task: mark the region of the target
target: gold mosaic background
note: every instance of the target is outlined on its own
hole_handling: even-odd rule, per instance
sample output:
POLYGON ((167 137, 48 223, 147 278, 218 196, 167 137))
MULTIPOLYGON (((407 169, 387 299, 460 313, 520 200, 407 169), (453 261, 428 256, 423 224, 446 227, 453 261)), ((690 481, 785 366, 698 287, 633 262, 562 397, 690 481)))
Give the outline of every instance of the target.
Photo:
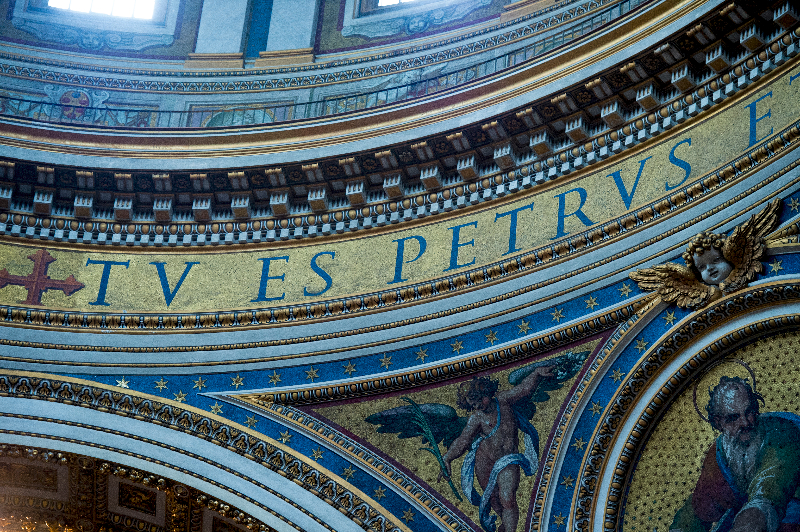
MULTIPOLYGON (((477 508, 466 501, 459 503, 452 493, 446 480, 438 481, 439 465, 430 453, 420 451, 420 438, 399 439, 395 433, 380 434, 375 430, 379 427, 366 422, 365 418, 374 413, 406 404, 398 396, 383 399, 369 400, 363 402, 316 409, 317 413, 350 431, 380 450, 384 455, 401 464, 464 513, 475 523, 479 523, 477 508)), ((537 403, 537 409, 532 422, 539 435, 541 450, 545 445, 559 411, 575 381, 575 377, 563 383, 562 387, 549 393, 551 399, 544 403, 537 403)), ((466 411, 456 408, 457 383, 446 386, 405 394, 419 404, 430 403, 442 403, 455 407, 459 416, 467 416, 466 411)), ((520 524, 525 521, 534 487, 535 476, 526 477, 522 474, 517 496, 520 512, 520 524)), ((509 374, 525 364, 511 367, 490 376, 499 380, 501 391, 511 388, 508 379, 509 374)), ((462 457, 452 462, 453 483, 460 489, 462 457)), ((595 349, 601 340, 597 339, 571 348, 575 352, 595 349)), ((550 358, 566 353, 567 349, 552 354, 550 358)), ((444 454, 447 449, 440 445, 440 451, 444 454)), ((520 435, 520 452, 524 446, 520 435)))
MULTIPOLYGON (((667 532, 675 514, 692 492, 699 476, 703 458, 717 435, 706 422, 700 420, 692 403, 692 387, 688 388, 670 408, 649 439, 634 472, 624 514, 623 528, 624 532, 667 532)), ((788 333, 759 341, 729 355, 727 359, 741 359, 753 369, 756 375, 758 391, 764 395, 765 404, 761 411, 785 411, 800 413, 800 367, 795 356, 800 349, 800 333, 788 333)), ((717 384, 721 375, 736 376, 750 379, 749 373, 740 365, 732 362, 721 364, 703 377, 698 387, 698 404, 704 414, 708 398, 708 387, 717 384)))

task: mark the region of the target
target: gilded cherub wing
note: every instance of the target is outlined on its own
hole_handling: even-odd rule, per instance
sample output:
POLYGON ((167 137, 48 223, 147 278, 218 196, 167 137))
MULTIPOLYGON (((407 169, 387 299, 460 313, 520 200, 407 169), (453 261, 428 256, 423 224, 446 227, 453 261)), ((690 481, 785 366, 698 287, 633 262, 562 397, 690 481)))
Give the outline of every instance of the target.
POLYGON ((778 214, 782 201, 776 198, 765 209, 754 215, 746 222, 736 227, 730 236, 726 239, 722 249, 722 253, 726 260, 732 264, 733 269, 725 281, 720 284, 720 288, 725 292, 731 292, 741 288, 754 279, 755 275, 763 271, 763 266, 760 261, 766 248, 765 241, 765 236, 774 230, 778 220, 778 214))
POLYGON ((714 291, 714 287, 709 286, 699 281, 695 275, 688 267, 673 263, 668 263, 630 272, 629 277, 636 282, 641 290, 648 291, 654 291, 666 302, 675 302, 680 308, 698 308, 707 304, 714 291))

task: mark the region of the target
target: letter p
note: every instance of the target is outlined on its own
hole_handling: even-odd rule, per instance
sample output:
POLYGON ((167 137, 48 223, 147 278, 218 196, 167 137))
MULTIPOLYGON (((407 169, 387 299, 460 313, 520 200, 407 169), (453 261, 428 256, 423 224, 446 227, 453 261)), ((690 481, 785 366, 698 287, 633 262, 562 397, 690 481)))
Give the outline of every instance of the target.
POLYGON ((411 263, 417 260, 422 256, 426 249, 427 244, 425 239, 423 237, 414 235, 395 240, 392 241, 397 243, 397 250, 394 277, 392 281, 391 281, 386 284, 393 284, 407 281, 408 279, 402 277, 402 272, 403 264, 411 263), (405 252, 405 242, 412 239, 417 241, 419 248, 417 255, 412 259, 408 260, 404 260, 405 252))

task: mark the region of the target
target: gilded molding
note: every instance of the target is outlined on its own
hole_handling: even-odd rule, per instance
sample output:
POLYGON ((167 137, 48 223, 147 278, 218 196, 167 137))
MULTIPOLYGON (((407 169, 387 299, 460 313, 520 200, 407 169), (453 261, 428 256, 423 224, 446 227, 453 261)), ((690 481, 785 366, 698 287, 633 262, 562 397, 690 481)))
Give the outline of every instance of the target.
MULTIPOLYGON (((539 530, 547 493, 551 486, 551 478, 555 462, 561 449, 564 434, 567 430, 567 426, 572 419, 584 394, 595 376, 606 361, 609 355, 620 342, 629 330, 657 305, 659 300, 651 296, 647 296, 643 299, 641 308, 613 332, 593 360, 582 381, 577 384, 576 388, 564 410, 553 434, 553 443, 548 449, 542 465, 542 470, 532 503, 533 507, 532 511, 531 530, 539 530)), ((556 479, 552 479, 554 490, 558 484, 556 479)))
POLYGON ((273 404, 294 406, 344 400, 405 390, 422 385, 427 385, 469 375, 518 360, 528 359, 585 338, 593 336, 624 322, 639 311, 644 300, 635 300, 603 315, 544 334, 525 338, 513 345, 482 354, 447 361, 435 366, 429 366, 387 376, 371 376, 359 381, 353 381, 340 385, 324 385, 309 387, 298 387, 289 392, 243 394, 234 396, 243 401, 262 407, 268 407, 273 404))
MULTIPOLYGON (((367 328, 345 331, 340 334, 319 335, 312 337, 293 338, 289 340, 256 342, 218 346, 211 345, 199 346, 167 346, 160 348, 114 347, 87 345, 54 344, 0 339, 0 345, 73 351, 136 353, 172 353, 240 349, 246 349, 256 347, 269 347, 314 341, 338 337, 375 332, 379 328, 367 328)), ((567 326, 540 336, 528 338, 530 342, 550 347, 571 342, 576 334, 583 336, 616 326, 621 319, 635 311, 635 303, 626 303, 616 308, 608 309, 606 313, 583 323, 567 326)), ((148 363, 148 367, 184 367, 249 363, 302 358, 349 351, 350 347, 304 354, 251 359, 239 359, 229 362, 166 363, 162 364, 148 363)), ((71 361, 22 359, 18 357, 0 356, 0 360, 12 360, 33 363, 41 363, 101 367, 132 367, 138 365, 131 363, 82 363, 71 361)), ((386 341, 369 343, 360 347, 374 347, 408 339, 419 338, 420 333, 386 341)), ((499 316, 508 313, 505 311, 467 322, 467 325, 479 323, 486 319, 499 316)), ((412 320, 404 320, 403 324, 416 323, 439 316, 426 316, 412 320)), ((444 328, 426 333, 432 334, 450 329, 444 328)), ((499 353, 495 359, 498 364, 502 358, 499 353)), ((458 361, 450 360, 449 364, 462 364, 458 361)), ((322 392, 317 392, 320 397, 322 392)))
MULTIPOLYGON (((474 529, 447 506, 441 502, 407 475, 383 459, 369 448, 350 438, 316 418, 287 405, 258 404, 259 411, 301 431, 310 434, 329 445, 335 445, 341 452, 371 471, 385 482, 405 491, 409 496, 414 498, 433 517, 449 529, 459 532, 468 532, 474 529)), ((239 395, 236 399, 243 399, 239 395)))

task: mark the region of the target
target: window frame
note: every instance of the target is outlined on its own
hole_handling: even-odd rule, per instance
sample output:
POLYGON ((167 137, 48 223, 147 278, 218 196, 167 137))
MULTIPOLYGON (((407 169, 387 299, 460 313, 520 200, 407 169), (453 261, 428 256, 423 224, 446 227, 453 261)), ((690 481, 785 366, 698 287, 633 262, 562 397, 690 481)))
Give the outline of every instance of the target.
POLYGON ((155 33, 162 33, 169 28, 169 34, 174 32, 179 6, 181 0, 156 0, 152 19, 144 19, 129 17, 122 17, 98 13, 73 11, 68 9, 50 7, 47 0, 18 0, 14 7, 13 18, 33 22, 50 23, 62 26, 67 26, 99 32, 138 33, 150 34, 155 33))
POLYGON ((68 14, 83 17, 83 16, 100 17, 103 19, 109 18, 115 21, 128 20, 147 22, 163 23, 167 14, 167 9, 169 4, 169 0, 155 0, 153 15, 150 19, 137 18, 133 17, 125 17, 93 12, 85 12, 75 11, 68 8, 60 8, 49 6, 49 0, 29 0, 29 9, 44 12, 54 15, 64 15, 68 14))
MULTIPOLYGON (((64 42, 59 36, 68 32, 79 31, 86 35, 104 38, 114 35, 113 46, 106 46, 110 50, 129 50, 136 51, 152 46, 164 46, 172 44, 178 24, 178 17, 182 0, 157 0, 152 19, 129 18, 99 13, 79 12, 48 6, 48 0, 16 0, 12 14, 12 23, 19 29, 35 36, 43 41, 59 43, 64 42)), ((104 46, 86 49, 102 50, 104 46)))

